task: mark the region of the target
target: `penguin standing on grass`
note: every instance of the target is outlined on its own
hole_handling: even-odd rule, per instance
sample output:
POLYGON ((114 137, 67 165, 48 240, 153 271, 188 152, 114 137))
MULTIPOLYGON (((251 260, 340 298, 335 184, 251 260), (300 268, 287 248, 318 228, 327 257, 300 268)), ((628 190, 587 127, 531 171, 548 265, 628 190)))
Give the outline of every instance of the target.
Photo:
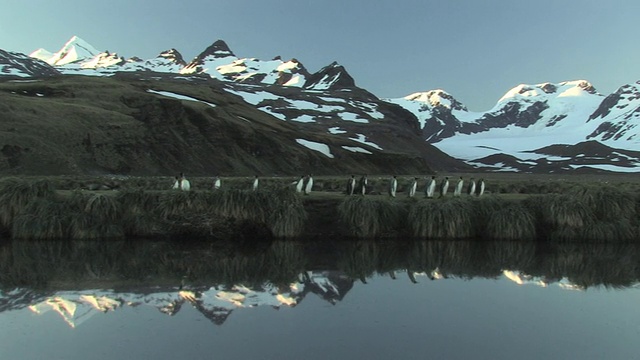
POLYGON ((467 190, 467 194, 470 195, 474 195, 476 190, 476 184, 474 178, 471 178, 467 190))
POLYGON ((454 190, 454 196, 460 196, 462 193, 462 191, 464 183, 462 176, 461 176, 458 181, 454 190))
POLYGON ((397 187, 397 180, 396 175, 393 175, 391 179, 390 180, 389 191, 389 195, 392 197, 396 197, 397 187))
POLYGON ((485 183, 484 179, 480 179, 478 182, 476 190, 477 196, 479 197, 483 195, 485 190, 485 183))
POLYGON ((359 183, 359 188, 362 195, 364 195, 366 194, 366 190, 368 183, 367 175, 364 175, 360 178, 359 183))
POLYGON ((449 182, 448 177, 445 177, 440 186, 440 196, 442 197, 446 195, 448 190, 449 184, 449 182))
POLYGON ((354 175, 351 175, 351 178, 348 180, 346 193, 350 196, 354 194, 356 186, 356 180, 354 175))
POLYGON ((311 175, 310 174, 307 176, 307 180, 306 185, 304 189, 304 193, 305 195, 309 195, 312 190, 313 184, 313 179, 311 175))
POLYGON ((419 178, 415 177, 410 186, 408 196, 411 197, 415 196, 415 194, 417 190, 418 179, 419 178))
POLYGON ((183 173, 180 173, 180 175, 176 177, 176 181, 174 184, 173 189, 179 189, 183 191, 189 191, 190 189, 190 184, 189 180, 186 179, 183 173))
POLYGON ((259 180, 258 175, 255 175, 254 181, 253 181, 252 185, 252 189, 253 191, 257 191, 259 183, 259 180))
POLYGON ((304 180, 304 176, 301 176, 299 180, 297 181, 296 186, 296 191, 297 193, 301 193, 303 190, 304 180))
POLYGON ((435 193, 436 185, 436 180, 435 176, 432 176, 430 180, 428 181, 427 186, 425 190, 426 197, 429 198, 433 198, 435 193))
POLYGON ((219 190, 221 187, 221 180, 217 175, 214 179, 213 184, 213 189, 215 190, 219 190))

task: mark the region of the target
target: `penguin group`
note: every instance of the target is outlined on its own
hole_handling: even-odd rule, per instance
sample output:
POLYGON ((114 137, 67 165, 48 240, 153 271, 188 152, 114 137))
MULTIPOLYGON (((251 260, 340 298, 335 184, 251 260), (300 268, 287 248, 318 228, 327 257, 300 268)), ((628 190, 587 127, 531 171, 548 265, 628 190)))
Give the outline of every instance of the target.
MULTIPOLYGON (((477 181, 472 177, 466 182, 461 175, 452 185, 448 176, 446 176, 439 180, 434 175, 429 178, 425 178, 424 194, 426 198, 443 197, 449 193, 450 186, 453 190, 453 196, 458 197, 463 195, 476 196, 480 196, 484 195, 485 189, 485 182, 482 178, 477 181)), ((369 186, 368 176, 364 174, 357 179, 355 175, 351 175, 348 179, 345 193, 350 196, 355 195, 365 195, 370 193, 374 193, 373 188, 369 186)), ((299 176, 301 177, 293 181, 290 186, 295 187, 295 192, 307 195, 311 194, 314 184, 314 180, 311 174, 299 176)), ((190 191, 191 185, 182 172, 175 179, 172 189, 185 191, 190 191)), ((393 198, 397 197, 400 186, 397 175, 392 175, 388 181, 388 195, 393 198)), ((418 191, 420 179, 419 177, 413 177, 406 188, 406 193, 408 197, 415 197, 418 191)), ((216 191, 221 189, 222 185, 222 179, 218 176, 214 176, 210 186, 212 190, 216 191)), ((259 184, 259 176, 255 175, 251 184, 250 190, 257 191, 259 184)))
POLYGON ((185 173, 180 173, 179 175, 175 177, 175 181, 172 189, 176 189, 184 191, 190 191, 191 186, 189 180, 187 180, 184 174, 185 173))
MULTIPOLYGON (((464 188, 465 182, 462 176, 460 176, 453 187, 453 196, 458 197, 464 194, 474 196, 480 196, 484 195, 485 185, 484 179, 480 179, 476 184, 475 178, 470 178, 465 192, 464 188)), ((424 193, 425 197, 429 198, 440 197, 446 196, 449 192, 451 184, 447 175, 438 182, 435 176, 431 176, 430 178, 426 178, 426 184, 424 188, 424 193)), ((396 197, 398 186, 398 179, 394 174, 389 181, 389 195, 392 197, 396 197)), ((419 178, 416 177, 412 179, 407 191, 407 195, 410 197, 414 197, 417 191, 419 178)))
POLYGON ((308 196, 311 192, 313 187, 313 178, 310 174, 305 176, 304 175, 300 177, 300 179, 295 182, 295 188, 297 193, 303 193, 308 196))
MULTIPOLYGON (((470 178, 465 192, 465 181, 461 175, 453 185, 447 176, 438 181, 434 175, 429 178, 426 178, 426 184, 424 188, 424 193, 426 198, 443 197, 449 193, 450 186, 453 190, 453 196, 458 197, 464 194, 472 196, 483 196, 485 189, 485 182, 483 178, 476 182, 474 178, 470 178)), ((363 175, 358 181, 354 174, 347 180, 346 193, 349 196, 357 194, 364 195, 370 192, 367 175, 363 175)), ((399 181, 397 175, 392 175, 388 181, 387 192, 389 196, 393 198, 397 197, 399 189, 399 181)), ((407 197, 414 197, 418 190, 420 178, 415 176, 410 182, 406 190, 407 197)))
MULTIPOLYGON (((465 192, 464 187, 465 181, 461 175, 455 184, 453 192, 453 197, 458 197, 464 194, 471 196, 482 196, 485 191, 485 182, 483 178, 479 179, 477 183, 473 177, 469 179, 469 183, 465 192)), ((436 183, 437 181, 435 176, 432 176, 430 180, 428 180, 425 190, 425 196, 428 198, 433 198, 435 194, 436 183)), ((442 197, 447 195, 450 183, 448 177, 444 177, 440 182, 439 188, 439 196, 442 197)))

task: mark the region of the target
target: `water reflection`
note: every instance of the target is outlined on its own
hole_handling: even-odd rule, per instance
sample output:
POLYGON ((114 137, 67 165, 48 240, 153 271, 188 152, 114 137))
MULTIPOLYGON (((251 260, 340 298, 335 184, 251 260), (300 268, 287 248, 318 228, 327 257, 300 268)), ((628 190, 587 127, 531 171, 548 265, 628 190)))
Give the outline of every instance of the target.
POLYGON ((163 242, 17 242, 0 247, 0 313, 24 308, 36 314, 58 313, 71 328, 77 326, 99 313, 109 313, 125 308, 150 307, 172 317, 187 304, 216 325, 223 325, 232 312, 242 308, 266 307, 277 308, 297 306, 311 293, 330 304, 337 304, 345 298, 356 282, 366 283, 373 277, 383 277, 414 284, 439 280, 483 278, 488 279, 509 279, 515 285, 533 284, 544 287, 554 286, 571 290, 585 290, 592 287, 624 288, 637 285, 640 275, 640 247, 632 244, 579 244, 557 245, 528 242, 469 242, 465 241, 421 242, 277 242, 259 249, 239 248, 230 243, 182 244, 163 242))

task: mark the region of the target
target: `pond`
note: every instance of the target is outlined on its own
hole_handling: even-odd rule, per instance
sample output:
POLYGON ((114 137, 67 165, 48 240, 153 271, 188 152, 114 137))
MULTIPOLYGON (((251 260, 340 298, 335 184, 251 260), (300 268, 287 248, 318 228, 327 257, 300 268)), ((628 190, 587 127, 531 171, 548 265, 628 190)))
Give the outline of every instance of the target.
POLYGON ((143 241, 117 242, 17 242, 0 247, 0 359, 170 359, 193 358, 303 359, 466 359, 470 358, 513 359, 631 359, 640 354, 640 246, 629 244, 555 244, 528 242, 418 242, 399 239, 395 241, 285 242, 247 246, 224 243, 187 243, 143 241))

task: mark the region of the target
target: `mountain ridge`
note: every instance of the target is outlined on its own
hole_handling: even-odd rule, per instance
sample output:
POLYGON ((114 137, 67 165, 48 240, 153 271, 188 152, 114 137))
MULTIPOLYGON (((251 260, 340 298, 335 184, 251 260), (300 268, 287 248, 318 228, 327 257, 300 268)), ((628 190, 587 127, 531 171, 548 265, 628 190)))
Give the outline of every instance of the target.
MULTIPOLYGON (((302 123, 298 125, 313 131, 340 132, 345 130, 337 125, 346 123, 375 124, 389 116, 376 111, 382 101, 396 106, 393 117, 398 124, 403 124, 411 131, 417 131, 426 142, 480 170, 502 170, 513 171, 513 167, 498 168, 481 160, 494 155, 508 155, 527 165, 542 157, 536 150, 553 145, 576 145, 582 142, 595 140, 613 149, 630 150, 640 147, 639 127, 640 123, 640 88, 637 83, 624 85, 615 92, 606 96, 598 93, 593 85, 586 80, 565 81, 558 83, 520 84, 507 91, 489 111, 471 113, 464 104, 442 89, 413 93, 401 99, 381 99, 359 87, 344 67, 334 62, 311 74, 296 58, 284 62, 279 55, 271 60, 237 57, 223 40, 217 40, 189 62, 185 62, 178 50, 172 49, 161 52, 156 58, 147 60, 136 58, 124 59, 115 53, 101 52, 75 35, 59 51, 52 53, 43 49, 36 50, 31 54, 54 64, 59 73, 68 74, 111 76, 122 72, 137 73, 166 73, 175 76, 203 76, 227 82, 260 87, 256 88, 245 87, 232 90, 246 102, 282 121, 302 123), (353 94, 358 101, 349 100, 349 94, 353 94), (329 101, 323 98, 329 93, 333 98, 329 101), (283 90, 270 87, 279 85, 283 90)), ((352 124, 359 128, 346 135, 349 139, 365 143, 379 132, 372 126, 352 124)), ((640 159, 630 160, 633 169, 640 168, 640 159)), ((603 163, 596 166, 616 167, 615 163, 603 163)), ((628 165, 620 166, 620 171, 629 171, 628 165)), ((571 170, 564 165, 555 170, 571 170)), ((584 159, 573 159, 579 164, 584 159)), ((521 166, 532 171, 536 168, 521 166)), ((388 112, 393 108, 385 105, 388 112)))

